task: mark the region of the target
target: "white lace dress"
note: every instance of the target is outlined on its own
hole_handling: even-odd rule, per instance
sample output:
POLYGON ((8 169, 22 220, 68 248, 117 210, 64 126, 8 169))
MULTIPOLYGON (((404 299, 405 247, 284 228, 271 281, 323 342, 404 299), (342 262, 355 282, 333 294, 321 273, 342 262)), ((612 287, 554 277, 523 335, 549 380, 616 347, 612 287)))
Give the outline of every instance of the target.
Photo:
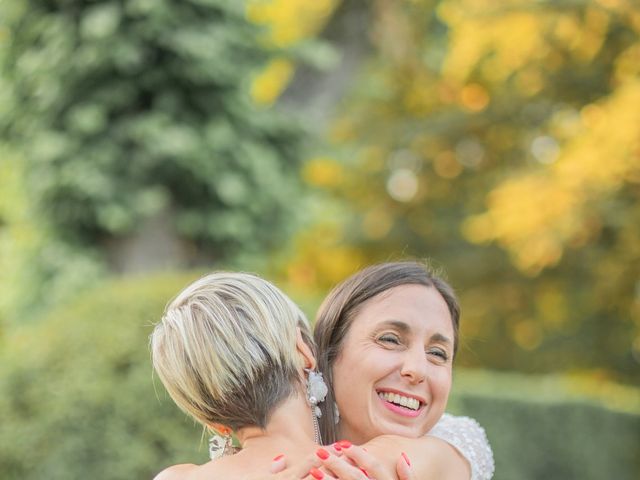
POLYGON ((471 418, 463 416, 455 416, 445 413, 439 421, 427 434, 442 439, 456 448, 468 461, 471 467, 471 480, 490 480, 494 473, 495 468, 493 454, 484 429, 480 425, 477 421, 471 418))

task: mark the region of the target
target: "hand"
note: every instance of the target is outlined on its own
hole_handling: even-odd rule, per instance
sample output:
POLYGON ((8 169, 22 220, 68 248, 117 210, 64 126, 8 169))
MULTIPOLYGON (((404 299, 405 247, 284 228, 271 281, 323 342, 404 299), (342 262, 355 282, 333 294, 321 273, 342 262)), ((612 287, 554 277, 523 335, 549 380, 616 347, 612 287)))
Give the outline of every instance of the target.
POLYGON ((317 456, 311 455, 305 458, 294 465, 288 465, 287 458, 283 455, 279 455, 273 459, 269 474, 261 474, 249 477, 243 480, 294 480, 309 479, 309 473, 311 469, 320 465, 320 462, 317 456))
POLYGON ((334 444, 334 449, 332 453, 325 449, 319 449, 316 453, 324 470, 312 469, 309 475, 315 480, 365 480, 369 479, 382 480, 415 480, 408 457, 403 453, 396 463, 396 472, 391 471, 363 448, 351 445, 349 442, 344 441, 334 444))

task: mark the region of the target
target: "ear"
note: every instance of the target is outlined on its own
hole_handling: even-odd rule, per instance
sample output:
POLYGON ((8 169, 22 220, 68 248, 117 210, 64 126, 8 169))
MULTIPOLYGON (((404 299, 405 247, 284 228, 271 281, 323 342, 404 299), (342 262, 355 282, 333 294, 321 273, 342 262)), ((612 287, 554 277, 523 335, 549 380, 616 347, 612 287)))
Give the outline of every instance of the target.
POLYGON ((317 364, 316 358, 313 354, 312 350, 309 346, 304 340, 301 331, 299 327, 296 328, 297 333, 296 344, 296 348, 302 360, 305 369, 315 369, 317 364))

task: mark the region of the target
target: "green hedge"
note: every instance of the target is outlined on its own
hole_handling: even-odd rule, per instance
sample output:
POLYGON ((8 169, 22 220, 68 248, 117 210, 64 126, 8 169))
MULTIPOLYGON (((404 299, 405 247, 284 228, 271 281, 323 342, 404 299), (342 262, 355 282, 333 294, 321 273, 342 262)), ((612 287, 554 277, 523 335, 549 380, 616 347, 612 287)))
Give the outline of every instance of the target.
MULTIPOLYGON (((206 447, 201 441, 201 429, 177 410, 157 379, 153 380, 148 347, 148 336, 168 300, 199 274, 191 273, 112 281, 32 325, 7 332, 0 353, 0 469, 2 480, 79 479, 147 479, 168 464, 189 462, 201 463, 207 459, 206 447)), ((554 377, 533 377, 458 371, 451 406, 454 412, 467 414, 477 418, 486 429, 495 452, 497 468, 496 479, 566 479, 637 478, 640 455, 640 392, 602 383, 600 390, 594 390, 593 384, 554 377)))
POLYGON ((474 417, 484 426, 493 449, 496 465, 495 480, 535 479, 597 479, 636 480, 640 471, 640 390, 630 387, 623 387, 604 382, 571 377, 520 375, 468 371, 459 373, 450 403, 451 411, 474 417))
POLYGON ((149 479, 164 466, 175 463, 206 461, 206 446, 200 442, 202 430, 176 408, 158 379, 153 380, 148 343, 151 325, 158 320, 166 302, 193 278, 194 274, 114 281, 80 298, 74 303, 54 313, 40 323, 8 334, 0 356, 0 469, 3 480, 22 479, 149 479))

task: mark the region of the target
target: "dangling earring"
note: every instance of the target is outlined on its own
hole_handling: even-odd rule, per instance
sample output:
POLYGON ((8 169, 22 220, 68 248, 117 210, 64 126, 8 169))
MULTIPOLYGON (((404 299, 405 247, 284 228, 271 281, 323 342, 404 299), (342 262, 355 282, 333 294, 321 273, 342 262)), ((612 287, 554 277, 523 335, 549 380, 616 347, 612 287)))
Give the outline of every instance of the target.
POLYGON ((221 425, 215 425, 213 428, 213 434, 209 439, 209 455, 211 460, 215 460, 223 456, 235 453, 235 450, 232 443, 231 431, 228 427, 221 425))
POLYGON ((307 399, 312 408, 313 415, 318 418, 322 416, 322 412, 318 406, 318 404, 324 401, 328 392, 328 388, 323 378, 322 373, 314 371, 309 369, 305 369, 308 375, 307 378, 307 399))
POLYGON ((321 445, 322 441, 319 426, 318 419, 323 414, 317 404, 321 403, 325 399, 328 392, 328 388, 323 378, 322 373, 308 369, 304 369, 307 374, 307 400, 312 410, 312 417, 314 432, 314 439, 317 445, 321 445))

